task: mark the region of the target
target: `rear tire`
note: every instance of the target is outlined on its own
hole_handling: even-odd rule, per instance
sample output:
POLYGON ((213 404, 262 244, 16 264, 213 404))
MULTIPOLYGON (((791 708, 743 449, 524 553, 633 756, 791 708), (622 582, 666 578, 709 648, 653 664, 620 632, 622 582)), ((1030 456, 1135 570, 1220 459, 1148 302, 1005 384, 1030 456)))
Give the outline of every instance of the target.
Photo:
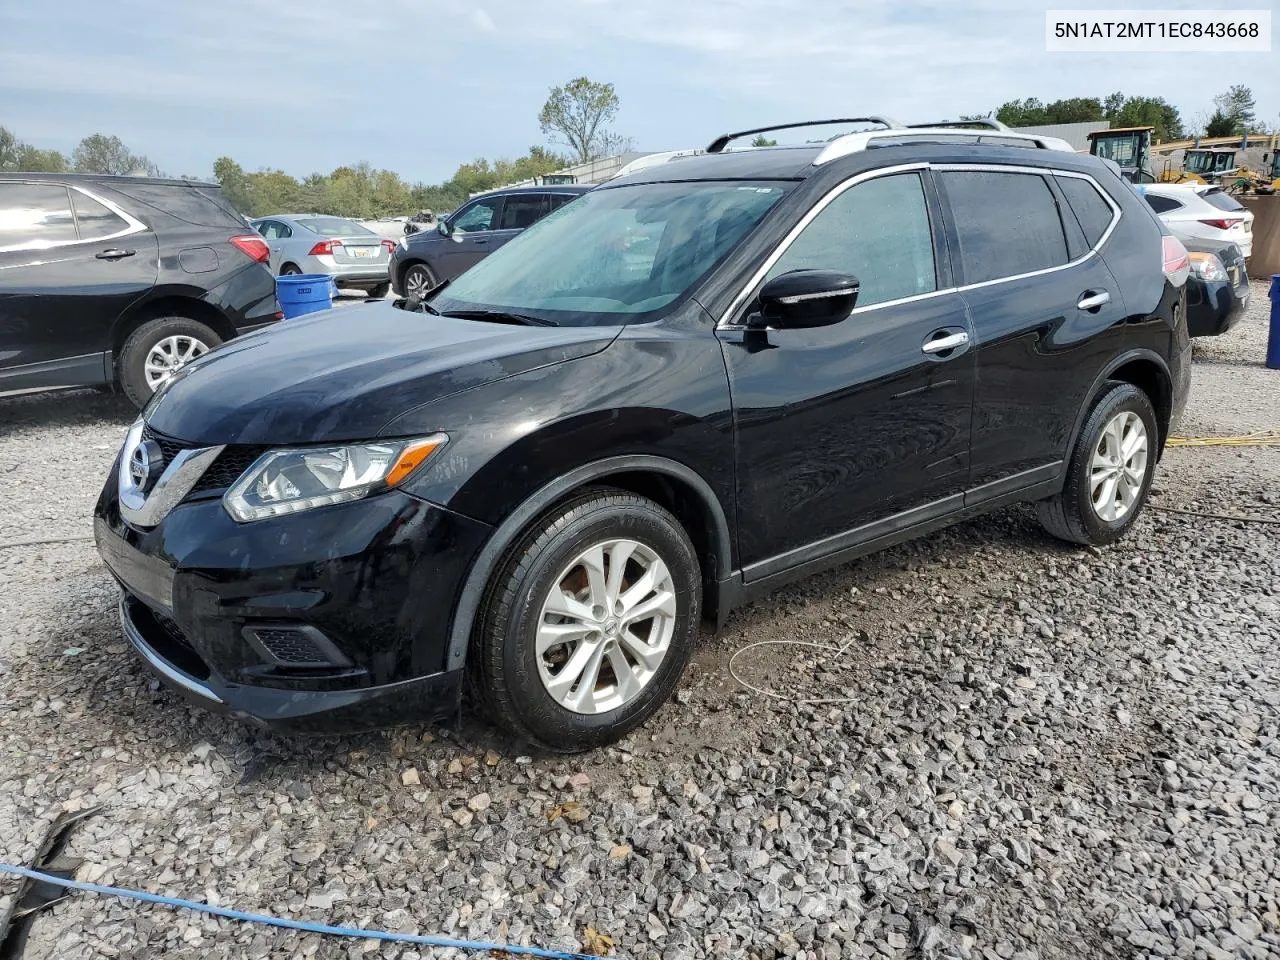
POLYGON ((1147 395, 1133 384, 1113 381, 1098 399, 1087 418, 1071 454, 1064 489, 1060 494, 1037 503, 1038 518, 1046 531, 1060 539, 1082 545, 1104 545, 1119 539, 1134 523, 1146 501, 1152 481, 1158 449, 1158 427, 1155 412, 1147 395))
POLYGON ((301 275, 301 269, 294 264, 288 263, 281 267, 280 272, 280 276, 286 276, 301 275))
POLYGON ((169 377, 187 363, 222 343, 222 338, 207 325, 184 316, 167 316, 154 319, 142 325, 127 338, 118 356, 117 378, 126 396, 139 408, 143 407, 166 376, 167 369, 169 377))
POLYGON ((554 752, 573 753, 612 743, 646 721, 673 694, 693 649, 700 615, 701 577, 697 554, 677 518, 651 500, 614 488, 593 488, 545 513, 513 547, 489 583, 477 623, 468 670, 472 688, 489 717, 512 734, 554 752))
POLYGON ((405 297, 415 297, 420 299, 432 288, 438 284, 434 274, 424 263, 414 263, 405 270, 402 281, 402 286, 405 297))

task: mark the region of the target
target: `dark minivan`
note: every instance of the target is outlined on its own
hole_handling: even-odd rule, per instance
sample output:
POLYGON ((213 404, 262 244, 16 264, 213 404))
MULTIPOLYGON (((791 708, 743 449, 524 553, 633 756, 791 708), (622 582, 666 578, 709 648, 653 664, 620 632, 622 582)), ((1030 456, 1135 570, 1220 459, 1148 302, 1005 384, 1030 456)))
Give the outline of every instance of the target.
POLYGON ((1107 544, 1124 534, 1138 516, 1191 377, 1185 312, 1186 253, 1113 166, 1028 135, 888 127, 809 146, 723 151, 724 137, 705 155, 665 163, 598 187, 547 217, 432 296, 307 318, 229 345, 185 368, 160 391, 131 430, 95 510, 99 549, 120 582, 123 632, 157 672, 197 702, 297 732, 363 728, 455 715, 468 676, 477 702, 515 736, 557 751, 582 750, 614 740, 649 717, 675 690, 703 618, 719 624, 733 608, 783 583, 1004 504, 1033 500, 1048 531, 1075 544, 1107 544))
POLYGON ((401 238, 393 252, 389 269, 392 286, 397 295, 420 297, 438 283, 455 278, 541 219, 592 188, 588 185, 559 185, 513 188, 491 192, 474 198, 443 219, 434 227, 401 238))
POLYGON ((85 175, 0 173, 0 393, 71 386, 117 385, 140 407, 158 386, 189 361, 236 335, 275 321, 279 315, 266 244, 226 202, 218 185, 183 180, 85 175))

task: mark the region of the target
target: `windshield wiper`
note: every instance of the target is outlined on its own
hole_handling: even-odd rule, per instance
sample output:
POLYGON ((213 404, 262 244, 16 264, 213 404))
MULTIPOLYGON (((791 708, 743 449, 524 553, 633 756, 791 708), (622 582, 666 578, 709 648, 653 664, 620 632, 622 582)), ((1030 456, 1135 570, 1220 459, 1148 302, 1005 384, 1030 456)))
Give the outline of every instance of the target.
POLYGON ((478 320, 523 325, 552 327, 557 326, 555 322, 538 317, 502 310, 475 309, 453 311, 443 314, 447 317, 478 320))

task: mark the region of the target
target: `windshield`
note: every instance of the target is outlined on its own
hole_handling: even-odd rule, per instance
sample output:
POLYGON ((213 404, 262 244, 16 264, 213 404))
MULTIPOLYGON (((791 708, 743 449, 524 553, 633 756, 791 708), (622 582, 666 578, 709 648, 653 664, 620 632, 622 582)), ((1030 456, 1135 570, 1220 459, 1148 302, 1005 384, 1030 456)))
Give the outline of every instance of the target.
POLYGON ((1124 137, 1097 138, 1095 142, 1095 155, 1115 162, 1122 167, 1134 167, 1136 163, 1138 140, 1137 135, 1124 137))
POLYGON ((452 282, 432 303, 442 313, 481 309, 517 311, 562 325, 599 323, 599 314, 632 316, 651 313, 671 305, 712 269, 762 218, 793 185, 788 182, 711 181, 645 184, 593 190, 538 222, 452 282))
POLYGON ((313 232, 322 236, 331 237, 338 237, 374 235, 372 231, 350 220, 334 217, 316 217, 303 220, 299 222, 313 232))

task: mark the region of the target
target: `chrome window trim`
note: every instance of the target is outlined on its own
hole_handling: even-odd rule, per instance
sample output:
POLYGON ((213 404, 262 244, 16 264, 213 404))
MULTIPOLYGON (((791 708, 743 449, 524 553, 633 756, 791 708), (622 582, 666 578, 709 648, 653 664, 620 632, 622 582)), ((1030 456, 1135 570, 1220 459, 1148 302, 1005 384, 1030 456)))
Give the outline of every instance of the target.
MULTIPOLYGON (((128 236, 147 230, 147 226, 122 209, 119 205, 80 186, 55 180, 23 179, 8 179, 0 181, 0 185, 7 183, 61 187, 69 191, 73 190, 101 204, 126 222, 126 228, 109 235, 101 237, 42 243, 30 243, 0 246, 0 253, 54 250, 83 244, 102 243, 128 236)), ((80 224, 69 194, 68 199, 78 234, 80 224)))
POLYGON ((1047 274, 1083 264, 1098 253, 1118 226, 1122 213, 1117 202, 1105 191, 1091 174, 1057 168, 1006 164, 960 163, 938 164, 921 162, 890 166, 860 173, 836 185, 808 211, 754 273, 741 291, 722 314, 716 329, 743 329, 745 324, 732 320, 758 289, 764 277, 800 234, 824 208, 845 191, 863 182, 883 176, 922 171, 980 171, 1074 178, 1088 181, 1112 210, 1112 221, 1097 242, 1083 255, 1067 263, 1030 272, 959 286, 955 286, 854 308, 851 316, 880 309, 1047 274))

